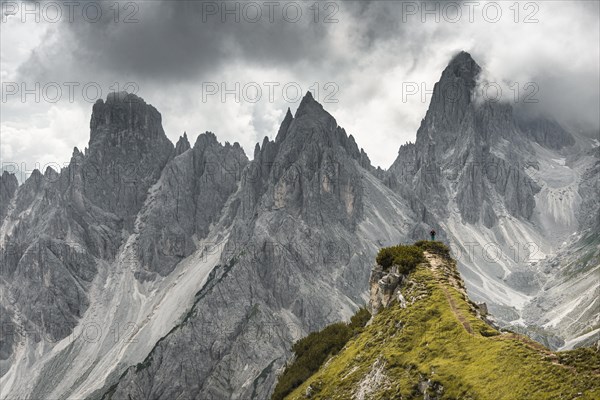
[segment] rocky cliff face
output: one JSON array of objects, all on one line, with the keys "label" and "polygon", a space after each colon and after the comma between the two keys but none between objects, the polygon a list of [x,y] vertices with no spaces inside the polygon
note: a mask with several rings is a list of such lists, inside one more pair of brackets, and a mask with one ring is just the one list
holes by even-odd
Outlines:
[{"label": "rocky cliff face", "polygon": [[[149,280],[155,272],[166,277],[179,262],[197,250],[196,239],[207,237],[212,224],[216,224],[223,215],[225,204],[232,194],[237,191],[243,169],[248,161],[238,143],[221,145],[212,132],[199,135],[193,148],[189,148],[170,161],[163,170],[159,185],[152,194],[152,201],[142,214],[140,225],[136,230],[140,234],[136,247],[142,266],[139,276]],[[179,151],[186,148],[187,137],[183,136],[179,141],[178,146]]]},{"label": "rocky cliff face", "polygon": [[[570,349],[576,346],[594,346],[598,344],[598,337],[600,320],[599,307],[599,290],[597,278],[600,273],[600,238],[598,234],[600,230],[600,203],[597,196],[590,193],[600,193],[600,166],[599,149],[595,148],[587,153],[593,157],[592,165],[584,170],[578,192],[583,200],[577,212],[579,223],[579,230],[560,246],[553,255],[539,262],[539,267],[546,280],[542,290],[525,309],[524,318],[527,326],[541,327],[550,331],[562,333],[561,337],[570,339],[565,342],[556,337],[550,339],[552,344],[563,349]],[[538,336],[533,332],[533,337],[543,342],[549,339]]]},{"label": "rocky cliff face", "polygon": [[106,102],[99,100],[94,104],[90,127],[90,137],[89,148],[83,163],[84,172],[88,175],[83,181],[84,194],[92,203],[113,213],[124,220],[126,228],[130,229],[137,213],[142,206],[148,190],[157,179],[173,152],[173,146],[163,131],[160,112],[137,96],[122,92],[109,94]]},{"label": "rocky cliff face", "polygon": [[3,220],[7,213],[14,195],[18,187],[18,183],[17,179],[14,175],[4,171],[0,177],[0,219]]},{"label": "rocky cliff face", "polygon": [[[113,263],[125,238],[132,228],[132,222],[147,194],[149,187],[154,183],[167,160],[171,157],[172,147],[160,126],[160,114],[152,107],[135,97],[113,94],[104,102],[95,104],[91,120],[91,135],[89,148],[85,154],[75,148],[69,166],[59,172],[48,168],[44,174],[36,170],[12,196],[2,200],[1,208],[5,214],[0,231],[0,249],[2,258],[1,281],[4,328],[2,332],[2,374],[12,371],[1,379],[11,380],[23,359],[51,353],[57,342],[72,343],[75,328],[80,325],[97,301],[98,273],[104,276],[106,263]],[[51,385],[33,380],[27,385],[18,384],[15,388],[47,398]],[[14,179],[5,175],[2,180],[3,188],[14,191]],[[36,376],[41,363],[26,368]],[[64,367],[49,374],[66,374]]]},{"label": "rocky cliff face", "polygon": [[398,272],[398,267],[393,267],[388,271],[384,271],[382,267],[377,265],[372,269],[369,281],[369,286],[370,296],[368,305],[368,309],[371,315],[375,315],[379,312],[381,308],[386,308],[396,301],[400,304],[405,306],[405,302],[400,291],[400,286],[404,277]]},{"label": "rocky cliff face", "polygon": [[530,139],[543,146],[551,149],[558,150],[575,144],[576,142],[572,135],[567,132],[557,123],[551,120],[540,118],[534,118],[517,114],[516,119],[520,130],[527,135]]},{"label": "rocky cliff face", "polygon": [[43,337],[52,340],[62,339],[69,333],[88,306],[87,289],[96,272],[96,264],[93,253],[101,251],[93,247],[92,240],[101,236],[93,236],[85,222],[71,217],[76,213],[65,204],[69,194],[64,191],[62,185],[67,180],[66,173],[60,175],[49,168],[43,176],[37,169],[18,190],[12,203],[11,209],[2,226],[2,268],[0,272],[3,278],[2,289],[3,306],[22,324],[18,328],[7,332],[14,342],[20,337],[22,328],[32,333],[32,337],[39,342]]}]

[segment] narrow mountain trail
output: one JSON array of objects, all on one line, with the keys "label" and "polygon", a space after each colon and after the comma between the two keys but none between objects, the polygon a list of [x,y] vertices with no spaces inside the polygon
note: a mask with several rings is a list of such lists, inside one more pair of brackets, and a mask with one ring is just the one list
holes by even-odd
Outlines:
[{"label": "narrow mountain trail", "polygon": [[[440,283],[439,286],[442,290],[450,306],[451,310],[454,315],[463,326],[466,331],[470,334],[473,334],[473,330],[468,320],[459,310],[454,299],[450,294],[448,290],[444,285]],[[428,252],[424,252],[425,257],[431,266],[432,270],[437,277],[441,279],[442,270],[444,262],[437,256]],[[450,275],[447,276],[450,284],[458,290],[460,290],[460,287],[456,279]]]},{"label": "narrow mountain trail", "polygon": [[466,331],[470,334],[473,334],[473,330],[469,322],[462,314],[458,309],[454,300],[446,288],[442,286],[442,291],[443,289],[446,299],[447,299],[452,311],[455,316],[463,326]]}]

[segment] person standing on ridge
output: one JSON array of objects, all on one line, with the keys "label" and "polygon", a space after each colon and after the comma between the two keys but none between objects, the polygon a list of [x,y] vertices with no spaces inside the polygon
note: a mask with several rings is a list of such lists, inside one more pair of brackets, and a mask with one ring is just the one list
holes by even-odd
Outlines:
[{"label": "person standing on ridge", "polygon": [[430,231],[431,241],[435,241],[435,237],[436,233],[434,229],[433,229]]}]

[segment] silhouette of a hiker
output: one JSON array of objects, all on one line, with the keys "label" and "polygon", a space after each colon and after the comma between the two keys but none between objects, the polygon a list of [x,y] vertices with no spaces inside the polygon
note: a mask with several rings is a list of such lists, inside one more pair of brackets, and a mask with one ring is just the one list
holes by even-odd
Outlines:
[{"label": "silhouette of a hiker", "polygon": [[436,233],[435,230],[431,229],[433,230],[430,231],[431,241],[435,241],[435,237]]}]

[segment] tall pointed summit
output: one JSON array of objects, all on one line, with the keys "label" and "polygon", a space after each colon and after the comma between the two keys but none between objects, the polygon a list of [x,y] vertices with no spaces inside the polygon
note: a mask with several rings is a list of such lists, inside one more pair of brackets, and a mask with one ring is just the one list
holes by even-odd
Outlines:
[{"label": "tall pointed summit", "polygon": [[431,137],[437,132],[437,137],[444,136],[444,140],[449,142],[451,138],[455,137],[460,126],[472,102],[473,92],[477,84],[477,77],[481,71],[481,67],[475,62],[469,53],[462,51],[452,58],[452,59],[444,70],[439,81],[435,84],[429,108],[417,134],[417,141]]}]

